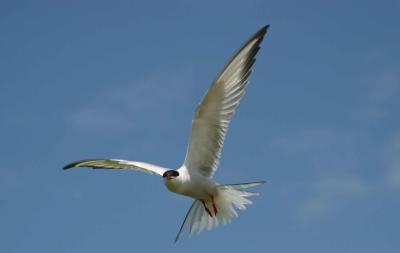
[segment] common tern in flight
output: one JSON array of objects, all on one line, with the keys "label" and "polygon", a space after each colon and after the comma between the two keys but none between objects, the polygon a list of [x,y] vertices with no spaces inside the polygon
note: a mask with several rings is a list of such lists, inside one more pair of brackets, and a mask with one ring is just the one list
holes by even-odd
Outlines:
[{"label": "common tern in flight", "polygon": [[68,164],[63,169],[69,169],[75,167],[90,167],[94,169],[132,169],[162,176],[166,187],[172,192],[190,197],[195,200],[188,211],[174,242],[178,240],[183,231],[187,230],[189,234],[199,233],[206,228],[210,230],[217,227],[220,223],[227,224],[234,218],[238,216],[236,209],[244,210],[248,204],[253,203],[247,198],[259,194],[247,191],[247,188],[259,185],[266,182],[262,181],[249,183],[233,184],[218,184],[213,180],[213,176],[218,166],[225,137],[230,121],[245,92],[255,59],[261,43],[269,27],[269,25],[263,27],[250,38],[233,56],[218,75],[202,99],[195,112],[192,122],[192,129],[185,159],[183,164],[179,169],[174,170],[143,162],[114,159],[92,159],[82,160]]}]

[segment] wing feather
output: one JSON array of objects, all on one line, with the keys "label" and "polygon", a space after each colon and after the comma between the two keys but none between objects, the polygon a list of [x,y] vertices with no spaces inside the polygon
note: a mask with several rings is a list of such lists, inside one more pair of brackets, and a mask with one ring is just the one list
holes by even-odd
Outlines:
[{"label": "wing feather", "polygon": [[259,46],[269,26],[265,26],[249,39],[234,55],[219,74],[209,89],[196,109],[192,123],[192,130],[188,146],[184,164],[189,170],[197,170],[205,176],[212,177],[218,166],[222,148],[227,130],[231,119],[243,95],[248,84],[248,79],[252,71],[252,67],[255,61],[255,56],[259,50]]},{"label": "wing feather", "polygon": [[162,176],[167,169],[159,166],[147,163],[141,162],[124,160],[114,159],[88,159],[86,160],[82,160],[71,163],[67,165],[63,168],[64,170],[76,167],[90,167],[94,169],[129,169],[136,170],[144,172],[151,174],[158,174]]}]

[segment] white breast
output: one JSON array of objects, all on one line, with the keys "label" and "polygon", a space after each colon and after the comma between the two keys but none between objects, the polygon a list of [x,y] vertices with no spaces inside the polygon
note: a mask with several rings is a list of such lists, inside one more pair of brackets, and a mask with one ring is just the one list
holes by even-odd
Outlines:
[{"label": "white breast", "polygon": [[172,192],[183,195],[191,197],[197,199],[208,200],[213,195],[216,188],[216,184],[208,177],[206,177],[200,174],[191,174],[187,173],[186,169],[181,168],[177,171],[179,171],[179,176],[173,179],[169,180],[165,180],[165,184],[168,189]]}]

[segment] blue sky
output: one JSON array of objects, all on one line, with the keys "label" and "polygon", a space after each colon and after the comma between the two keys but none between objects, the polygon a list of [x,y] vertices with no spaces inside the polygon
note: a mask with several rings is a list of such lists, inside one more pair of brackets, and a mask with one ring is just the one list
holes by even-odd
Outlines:
[{"label": "blue sky", "polygon": [[[0,7],[0,252],[137,252],[146,250],[157,252],[207,252],[221,250],[225,252],[399,252],[400,202],[400,64],[399,1],[237,1],[162,1],[122,1],[2,1]],[[194,109],[215,76],[234,51],[251,35],[265,24],[271,24],[270,32],[263,42],[248,89],[229,130],[216,180],[221,183],[235,183],[270,178],[271,183],[257,188],[261,195],[255,198],[253,205],[231,224],[191,238],[182,237],[176,246],[171,243],[192,200],[168,193],[160,178],[136,172],[126,171],[60,170],[65,164],[78,159],[104,157],[145,161],[173,168],[180,166],[184,157]]]}]

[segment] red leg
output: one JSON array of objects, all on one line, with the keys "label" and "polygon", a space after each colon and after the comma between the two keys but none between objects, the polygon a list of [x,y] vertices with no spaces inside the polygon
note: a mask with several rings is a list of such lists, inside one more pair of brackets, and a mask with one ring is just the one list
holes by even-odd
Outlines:
[{"label": "red leg", "polygon": [[207,207],[204,201],[202,200],[201,200],[203,204],[205,210],[211,218],[212,217],[213,217],[211,212],[210,211]]},{"label": "red leg", "polygon": [[211,196],[212,204],[215,217],[216,216],[218,212],[218,210],[214,201],[214,195]]}]

